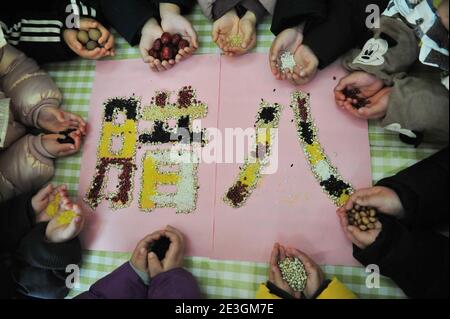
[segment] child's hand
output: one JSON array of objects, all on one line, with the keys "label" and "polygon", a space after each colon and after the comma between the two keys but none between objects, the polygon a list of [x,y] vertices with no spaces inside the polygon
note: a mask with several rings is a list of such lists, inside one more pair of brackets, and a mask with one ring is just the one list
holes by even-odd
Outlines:
[{"label": "child's hand", "polygon": [[149,273],[148,264],[148,248],[151,243],[158,240],[162,235],[164,231],[157,231],[142,239],[137,245],[133,253],[130,261],[133,266],[140,271],[145,273]]},{"label": "child's hand", "polygon": [[79,56],[86,59],[92,59],[94,60],[102,58],[106,56],[114,56],[115,54],[114,46],[115,42],[114,38],[106,28],[98,22],[92,19],[88,18],[81,18],[80,21],[80,30],[89,31],[89,29],[99,29],[102,34],[98,42],[103,46],[90,51],[85,48],[81,42],[77,39],[78,30],[72,29],[68,29],[64,30],[63,37],[66,43],[70,48],[73,51]]},{"label": "child's hand", "polygon": [[279,80],[286,79],[285,74],[280,71],[279,58],[281,54],[285,51],[292,52],[290,53],[295,54],[302,44],[303,40],[303,35],[300,29],[291,28],[285,30],[278,35],[274,41],[270,50],[269,58],[270,62],[270,67],[274,76]]},{"label": "child's hand", "polygon": [[186,40],[190,43],[190,47],[183,50],[179,50],[179,52],[175,59],[177,63],[186,58],[192,55],[199,47],[197,34],[190,21],[180,14],[180,8],[176,5],[169,3],[161,3],[160,6],[161,22],[161,26],[164,32],[168,32],[172,34],[179,34]]},{"label": "child's hand", "polygon": [[395,191],[386,187],[376,186],[371,188],[363,189],[359,190],[352,194],[349,200],[345,205],[340,211],[347,211],[353,208],[354,205],[356,204],[360,206],[372,207],[376,209],[383,214],[388,215],[395,217],[399,219],[404,218],[405,214],[403,206],[399,197]]},{"label": "child's hand", "polygon": [[33,198],[32,196],[31,204],[34,211],[37,216],[39,222],[47,221],[51,219],[45,212],[46,208],[48,207],[50,203],[55,197],[58,192],[64,197],[68,196],[67,195],[67,188],[64,184],[55,188],[51,183],[44,188],[39,191]]},{"label": "child's hand", "polygon": [[63,139],[66,137],[63,135],[56,134],[42,135],[42,143],[45,150],[57,158],[64,157],[72,155],[76,153],[80,150],[81,146],[81,131],[74,131],[68,135],[74,140],[75,144],[66,143],[68,144],[62,144],[58,142],[58,139]]},{"label": "child's hand", "polygon": [[277,243],[276,243],[273,248],[270,259],[269,281],[277,287],[282,290],[288,293],[295,298],[300,299],[302,293],[293,291],[292,289],[282,277],[282,275],[278,265],[279,261],[283,260],[287,257],[285,248]]},{"label": "child's hand", "polygon": [[385,87],[380,91],[373,96],[368,99],[369,104],[361,108],[357,109],[351,104],[355,102],[348,102],[348,101],[344,103],[344,109],[355,116],[361,119],[368,120],[379,120],[383,119],[386,115],[388,110],[390,96],[392,89],[391,87]]},{"label": "child's hand", "polygon": [[438,8],[437,13],[438,11],[438,16],[439,16],[442,23],[448,31],[449,29],[449,1],[447,0],[443,0],[445,1],[442,1]]},{"label": "child's hand", "polygon": [[69,241],[78,236],[82,229],[84,224],[84,218],[81,210],[79,206],[74,204],[69,200],[69,202],[63,201],[60,209],[61,209],[57,216],[52,219],[47,226],[46,231],[46,236],[47,240],[53,243],[61,243]]},{"label": "child's hand", "polygon": [[53,133],[57,133],[65,131],[69,129],[76,129],[80,131],[82,135],[86,135],[86,122],[79,116],[75,114],[63,111],[61,109],[53,107],[45,107],[40,110],[38,117],[38,125],[42,128],[48,131]]},{"label": "child's hand", "polygon": [[336,87],[334,92],[335,96],[336,104],[340,107],[348,109],[350,106],[353,110],[352,104],[356,102],[351,99],[346,97],[343,93],[345,89],[352,89],[356,88],[360,90],[360,97],[369,99],[381,91],[385,85],[384,84],[383,80],[379,79],[375,76],[365,72],[361,71],[356,71],[342,78]]},{"label": "child's hand", "polygon": [[224,51],[228,56],[242,55],[250,51],[255,47],[257,42],[256,27],[256,15],[250,11],[246,11],[248,12],[239,20],[238,34],[236,35],[242,40],[242,44],[239,46],[232,46],[229,40],[227,42]]},{"label": "child's hand", "polygon": [[311,258],[302,252],[294,248],[287,248],[286,251],[288,257],[293,258],[298,258],[304,265],[308,276],[307,281],[306,287],[304,293],[307,298],[312,298],[318,290],[324,281],[325,280],[325,276],[322,270]]},{"label": "child's hand", "polygon": [[161,273],[169,271],[173,269],[179,268],[183,266],[185,245],[182,233],[176,229],[170,226],[166,226],[168,227],[163,231],[161,235],[170,238],[171,243],[164,259],[160,262],[155,253],[151,252],[148,255],[148,266],[151,279]]},{"label": "child's hand", "polygon": [[283,74],[286,78],[288,80],[295,86],[299,85],[303,85],[310,82],[315,76],[318,70],[319,64],[319,60],[311,49],[307,45],[302,44],[296,51],[294,55],[295,60],[297,65],[294,69],[293,73],[288,72]]},{"label": "child's hand", "polygon": [[375,242],[375,241],[382,230],[382,225],[378,220],[375,225],[375,229],[367,231],[362,231],[358,228],[354,226],[349,225],[347,215],[347,209],[340,208],[337,212],[340,222],[342,228],[344,232],[347,237],[352,243],[358,247],[363,250]]},{"label": "child's hand", "polygon": [[219,19],[214,22],[213,27],[213,31],[212,36],[213,40],[218,46],[226,55],[231,55],[231,52],[228,52],[227,49],[229,46],[229,42],[230,38],[239,34],[240,20],[235,10],[233,9],[228,12]]},{"label": "child's hand", "polygon": [[175,64],[175,60],[167,61],[162,61],[151,56],[150,56],[149,52],[153,45],[156,40],[161,37],[164,32],[160,25],[158,23],[156,19],[152,18],[143,26],[141,40],[139,45],[141,56],[144,62],[149,64],[151,70],[157,72],[162,72],[168,70]]}]

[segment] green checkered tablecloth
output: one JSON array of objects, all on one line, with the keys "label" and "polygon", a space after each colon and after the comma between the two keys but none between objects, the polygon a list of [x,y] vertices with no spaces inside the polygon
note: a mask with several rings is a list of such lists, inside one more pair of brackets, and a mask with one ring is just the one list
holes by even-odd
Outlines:
[{"label": "green checkered tablecloth", "polygon": [[[246,262],[237,262],[219,261],[195,257],[186,259],[186,266],[198,279],[205,296],[209,298],[253,298],[259,283],[267,281],[268,265]],[[375,124],[370,123],[370,136],[373,177],[374,181],[393,174],[431,155],[438,150],[425,146],[415,149],[400,143],[396,135],[386,132]],[[82,60],[77,60],[67,63],[50,64],[46,67],[64,94],[64,109],[79,114],[87,119],[88,109],[95,69],[95,62]],[[368,289],[365,284],[366,276],[365,269],[356,267],[323,266],[324,270],[329,277],[336,276],[341,280],[361,298],[401,298],[405,295],[388,278],[381,278],[381,288]],[[106,275],[129,259],[130,254],[94,251],[84,251],[83,262],[79,287],[71,292],[70,297],[88,289],[92,283]],[[67,184],[71,195],[76,196],[80,172],[81,154],[57,161],[55,178],[53,182],[57,184]],[[201,46],[198,54],[219,53],[218,48],[212,43],[210,34],[212,29],[211,23],[204,18],[198,8],[190,17],[199,33]],[[268,21],[259,26],[257,52],[267,52],[272,42],[273,37],[269,30],[270,26]],[[139,58],[139,53],[136,48],[132,48],[116,33],[117,55],[114,59],[122,59]]]}]

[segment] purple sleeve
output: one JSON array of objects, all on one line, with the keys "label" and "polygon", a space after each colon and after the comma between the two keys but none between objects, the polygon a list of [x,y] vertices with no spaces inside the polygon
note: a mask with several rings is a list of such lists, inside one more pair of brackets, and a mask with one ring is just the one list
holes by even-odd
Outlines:
[{"label": "purple sleeve", "polygon": [[146,299],[148,287],[143,282],[131,267],[129,261],[110,274],[93,284],[87,292],[83,293],[76,297],[78,299]]},{"label": "purple sleeve", "polygon": [[181,268],[177,268],[159,275],[151,279],[148,291],[148,299],[200,299],[201,295],[200,290],[194,277],[187,271]]}]

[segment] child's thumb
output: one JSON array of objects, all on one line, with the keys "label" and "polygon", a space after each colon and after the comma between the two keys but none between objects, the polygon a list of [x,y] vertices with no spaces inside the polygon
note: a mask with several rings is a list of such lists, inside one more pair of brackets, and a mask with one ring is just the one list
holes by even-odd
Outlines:
[{"label": "child's thumb", "polygon": [[162,272],[163,271],[161,262],[159,260],[155,253],[151,252],[150,252],[147,257],[148,259],[148,266],[150,273],[152,277]]},{"label": "child's thumb", "polygon": [[284,47],[284,42],[277,38],[274,41],[270,50],[270,57],[271,61],[277,61],[280,54]]},{"label": "child's thumb", "polygon": [[58,122],[63,123],[66,121],[64,114],[64,112],[60,110],[55,108],[54,113],[55,116]]},{"label": "child's thumb", "polygon": [[370,194],[362,196],[358,198],[357,197],[356,203],[361,206],[366,206],[371,207],[378,208],[382,206],[385,200],[383,197],[378,196],[374,195],[368,195]]},{"label": "child's thumb", "polygon": [[243,39],[242,44],[242,49],[247,49],[248,46],[250,42],[253,35],[252,31],[250,30],[245,30]]}]

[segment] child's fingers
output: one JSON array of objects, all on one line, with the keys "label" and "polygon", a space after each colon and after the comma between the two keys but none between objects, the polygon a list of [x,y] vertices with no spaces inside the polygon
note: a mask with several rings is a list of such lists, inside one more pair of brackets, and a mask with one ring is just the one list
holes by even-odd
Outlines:
[{"label": "child's fingers", "polygon": [[279,246],[279,252],[280,260],[282,260],[286,259],[286,251],[284,246],[280,245]]},{"label": "child's fingers", "polygon": [[354,107],[353,104],[347,101],[345,101],[343,106],[345,110],[352,114],[354,116],[361,119],[365,119],[364,118]]},{"label": "child's fingers", "polygon": [[167,227],[166,225],[165,233],[166,231],[169,238],[169,239],[173,239],[171,238],[175,236],[178,238],[173,238],[175,242],[182,242],[183,240],[183,234],[177,229],[169,225]]},{"label": "child's fingers", "polygon": [[281,272],[278,266],[271,266],[271,270],[272,278],[271,282],[278,286],[279,284],[279,283],[283,282],[283,280]]},{"label": "child's fingers", "polygon": [[110,37],[112,37],[110,31],[101,24],[97,22],[97,29],[100,31],[101,35],[98,41],[101,45],[106,46],[106,44]]},{"label": "child's fingers", "polygon": [[147,250],[148,246],[153,242],[157,240],[161,237],[163,232],[161,231],[157,231],[153,233],[149,235],[148,235],[141,240],[137,245],[135,250],[140,250],[144,248]]},{"label": "child's fingers", "polygon": [[162,61],[162,63],[161,64],[164,69],[165,70],[169,70],[171,69],[173,65],[170,63],[168,62],[170,61]]},{"label": "child's fingers", "polygon": [[193,27],[191,23],[188,23],[187,27],[186,25],[186,32],[189,37],[190,37],[191,41],[190,41],[192,46],[195,48],[198,48],[198,38],[197,33]]},{"label": "child's fingers", "polygon": [[378,228],[374,230],[364,231],[362,231],[358,228],[353,226],[349,226],[347,227],[349,231],[353,236],[355,240],[354,244],[358,246],[359,248],[364,249],[374,243],[380,232],[382,228],[381,222],[377,224]]},{"label": "child's fingers", "polygon": [[308,275],[315,271],[316,267],[317,267],[313,260],[307,255],[301,251],[297,249],[292,248],[288,248],[287,250],[290,255],[297,258],[303,263],[308,274]]},{"label": "child's fingers", "polygon": [[375,192],[368,190],[367,192],[359,194],[358,198],[356,199],[356,203],[361,206],[367,206],[379,209],[385,204],[386,199]]},{"label": "child's fingers", "polygon": [[[55,147],[56,153],[57,156],[62,157],[63,157],[74,154],[77,150],[77,149],[76,145],[70,144],[61,144],[57,143]],[[60,135],[59,134],[58,138],[62,139],[66,137],[64,135]]]},{"label": "child's fingers", "polygon": [[247,30],[247,32],[244,32],[243,35],[242,43],[241,48],[245,50],[246,50],[251,43],[253,38],[254,33],[253,30]]},{"label": "child's fingers", "polygon": [[84,217],[81,215],[76,215],[72,220],[69,225],[62,229],[61,234],[57,237],[60,237],[60,242],[65,242],[71,240],[79,235],[83,227],[84,221]]},{"label": "child's fingers", "polygon": [[217,43],[219,39],[220,33],[220,27],[219,23],[214,23],[213,25],[212,36],[213,42]]},{"label": "child's fingers", "polygon": [[150,252],[147,256],[147,258],[148,266],[151,277],[153,277],[157,275],[162,272],[163,272],[163,268],[161,263],[158,258],[156,254],[152,252]]},{"label": "child's fingers", "polygon": [[341,211],[338,211],[337,214],[341,227],[345,233],[348,233],[348,228],[347,230],[348,224],[348,220],[346,214]]},{"label": "child's fingers", "polygon": [[149,67],[151,71],[155,72],[159,72],[159,71],[156,66],[155,63],[156,62],[151,62],[153,63],[149,63]]},{"label": "child's fingers", "polygon": [[80,136],[75,133],[72,137],[74,139],[75,143],[74,145],[75,147],[74,151],[77,152],[81,149],[82,140]]},{"label": "child's fingers", "polygon": [[184,49],[180,49],[178,52],[177,56],[180,56],[182,58],[189,55],[190,53]]},{"label": "child's fingers", "polygon": [[185,56],[189,56],[193,54],[196,50],[196,48],[195,48],[188,47],[184,49]]},{"label": "child's fingers", "polygon": [[50,113],[54,116],[55,116],[56,120],[61,123],[65,123],[66,121],[65,112],[59,109],[51,107],[52,108],[47,108],[46,111]]},{"label": "child's fingers", "polygon": [[166,257],[169,259],[177,258],[175,257],[180,253],[184,254],[184,249],[182,239],[176,234],[170,231],[166,231],[165,230],[164,235],[170,239],[171,243],[167,252]]},{"label": "child's fingers", "polygon": [[89,29],[95,28],[99,28],[99,23],[95,20],[87,18],[82,18],[80,22],[80,30],[89,31]]},{"label": "child's fingers", "polygon": [[293,73],[292,75],[292,79],[291,83],[294,85],[302,85],[307,84],[310,80],[310,78],[308,77],[300,77],[297,73]]},{"label": "child's fingers", "polygon": [[347,210],[346,210],[344,206],[340,207],[336,210],[337,215],[338,215],[339,218],[341,216],[339,215],[346,213]]},{"label": "child's fingers", "polygon": [[277,61],[281,51],[282,51],[284,45],[283,42],[276,38],[273,43],[269,53],[270,57],[270,60],[275,62]]},{"label": "child's fingers", "polygon": [[224,52],[227,45],[227,42],[225,38],[222,36],[220,36],[218,40],[218,44],[220,49],[222,49]]},{"label": "child's fingers", "polygon": [[144,63],[149,63],[153,62],[154,58],[153,57],[149,55],[149,48],[145,45],[142,44],[142,41],[141,44],[139,47],[140,54],[142,59],[143,59]]},{"label": "child's fingers", "polygon": [[80,116],[76,114],[67,112],[63,112],[65,116],[69,118],[69,120],[77,122],[80,126],[85,127],[86,125],[86,123],[84,119]]},{"label": "child's fingers", "polygon": [[384,113],[382,109],[376,104],[372,104],[370,105],[359,109],[358,112],[364,118],[373,120],[380,119],[384,116]]},{"label": "child's fingers", "polygon": [[68,200],[67,187],[66,185],[60,185],[53,189],[52,196],[56,196],[59,193],[63,201],[66,197]]},{"label": "child's fingers", "polygon": [[312,63],[304,63],[306,64],[299,67],[300,66],[295,66],[295,70],[299,69],[301,70],[297,73],[303,78],[306,78],[311,76],[315,71],[315,65]]},{"label": "child's fingers", "polygon": [[346,100],[346,96],[343,93],[343,89],[339,89],[337,86],[334,90],[335,97],[338,99],[343,101]]},{"label": "child's fingers", "polygon": [[105,44],[104,43],[104,48],[109,51],[110,51],[114,48],[115,44],[115,39],[113,35],[110,35]]},{"label": "child's fingers", "polygon": [[54,190],[54,186],[51,184],[48,185],[40,190],[38,192],[35,196],[35,197],[39,202],[44,200],[47,198],[52,194]]},{"label": "child's fingers", "polygon": [[354,235],[354,234],[349,230],[354,228],[353,226],[349,226],[347,217],[345,213],[339,213],[338,215],[341,226],[342,229],[345,235],[348,239],[350,241],[359,247],[362,247],[363,245]]},{"label": "child's fingers", "polygon": [[70,46],[72,47],[75,52],[79,55],[83,54],[83,46],[79,41],[75,39],[71,44]]},{"label": "child's fingers", "polygon": [[342,78],[341,78],[338,84],[335,88],[335,91],[342,91],[346,88],[354,84],[350,76],[346,76]]},{"label": "child's fingers", "polygon": [[270,258],[270,265],[273,266],[277,266],[278,264],[280,251],[279,250],[279,245],[277,242],[273,247]]},{"label": "child's fingers", "polygon": [[345,235],[346,233],[346,235],[352,243],[361,249],[365,249],[365,245],[359,240],[358,235],[360,231],[360,230],[353,226],[347,226],[346,229]]},{"label": "child's fingers", "polygon": [[272,66],[271,64],[271,71],[274,76],[279,80],[280,78],[280,76],[278,68],[276,65]]},{"label": "child's fingers", "polygon": [[96,59],[100,56],[101,52],[101,49],[99,48],[95,48],[95,49],[90,51],[86,49],[82,48],[79,54],[82,57],[86,59],[90,59],[92,60]]},{"label": "child's fingers", "polygon": [[166,70],[164,68],[161,64],[161,61],[156,59],[155,61],[154,59],[154,64],[153,64],[156,69],[158,72],[162,72]]}]

